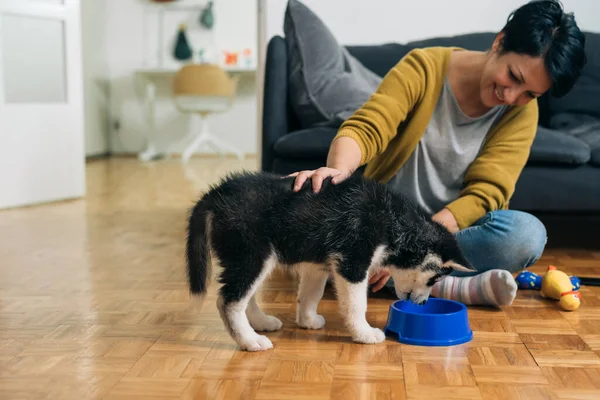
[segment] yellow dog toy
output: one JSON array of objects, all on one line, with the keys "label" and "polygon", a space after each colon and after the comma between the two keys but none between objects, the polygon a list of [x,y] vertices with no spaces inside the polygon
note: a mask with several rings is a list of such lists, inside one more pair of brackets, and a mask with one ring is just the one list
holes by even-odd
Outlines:
[{"label": "yellow dog toy", "polygon": [[554,266],[550,265],[546,274],[543,276],[541,286],[541,296],[558,300],[559,300],[559,305],[563,310],[572,311],[577,309],[580,305],[581,296],[579,290],[573,290],[572,282],[567,274],[559,270]]}]

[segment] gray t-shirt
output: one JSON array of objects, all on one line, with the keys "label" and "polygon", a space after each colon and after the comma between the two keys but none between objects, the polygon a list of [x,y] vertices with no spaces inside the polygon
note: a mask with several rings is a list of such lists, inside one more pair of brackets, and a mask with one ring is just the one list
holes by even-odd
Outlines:
[{"label": "gray t-shirt", "polygon": [[441,94],[429,123],[423,136],[411,156],[398,172],[388,183],[391,188],[398,191],[411,198],[431,213],[437,213],[449,203],[457,198],[464,184],[464,177],[468,168],[477,156],[486,136],[494,125],[502,116],[506,110],[506,106],[496,106],[480,117],[474,118],[469,117],[463,113],[458,104],[446,78]]}]

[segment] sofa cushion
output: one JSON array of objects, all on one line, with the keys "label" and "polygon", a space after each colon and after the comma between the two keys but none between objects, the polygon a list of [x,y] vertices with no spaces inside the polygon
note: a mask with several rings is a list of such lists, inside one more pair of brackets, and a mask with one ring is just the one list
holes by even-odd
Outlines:
[{"label": "sofa cushion", "polygon": [[532,146],[528,162],[531,163],[576,165],[586,164],[590,159],[591,155],[590,147],[584,142],[564,132],[550,129],[538,125],[537,133]]},{"label": "sofa cushion", "polygon": [[337,132],[338,129],[326,127],[315,127],[296,131],[283,136],[275,143],[274,150],[277,154],[283,157],[310,159],[326,158],[329,150],[330,145]]},{"label": "sofa cushion", "polygon": [[528,211],[584,211],[593,210],[597,213],[600,209],[600,186],[594,183],[600,181],[600,169],[587,164],[578,166],[530,166],[524,169],[517,182],[514,194],[510,202],[510,208]]},{"label": "sofa cushion", "polygon": [[590,164],[596,166],[596,167],[600,167],[600,147],[599,147],[597,148],[596,148],[591,151],[591,155]]},{"label": "sofa cushion", "polygon": [[289,101],[303,128],[318,126],[338,126],[368,100],[371,95],[377,88],[382,78],[362,65],[345,47],[341,46],[326,25],[307,7],[298,0],[288,0],[284,22],[284,32],[288,50]]},{"label": "sofa cushion", "polygon": [[590,163],[596,166],[600,166],[600,117],[596,117],[591,115],[578,113],[567,113],[558,113],[550,119],[550,128],[560,130],[574,137],[587,144],[591,150],[591,156]]}]

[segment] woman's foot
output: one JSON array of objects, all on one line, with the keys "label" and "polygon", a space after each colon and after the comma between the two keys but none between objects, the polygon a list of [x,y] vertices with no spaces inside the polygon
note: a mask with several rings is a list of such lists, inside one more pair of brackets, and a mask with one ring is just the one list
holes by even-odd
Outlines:
[{"label": "woman's foot", "polygon": [[431,295],[435,297],[458,301],[466,305],[480,305],[503,306],[512,304],[517,292],[517,285],[509,270],[493,269],[475,276],[467,277],[460,277],[448,276],[437,283],[433,286]]}]

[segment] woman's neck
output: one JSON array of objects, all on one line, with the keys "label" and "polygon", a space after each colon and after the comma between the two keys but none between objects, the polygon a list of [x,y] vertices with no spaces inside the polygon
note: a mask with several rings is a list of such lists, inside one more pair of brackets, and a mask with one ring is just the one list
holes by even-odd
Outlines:
[{"label": "woman's neck", "polygon": [[475,118],[484,114],[491,109],[481,102],[481,92],[480,82],[486,59],[485,53],[476,51],[454,51],[451,57],[448,72],[449,83],[460,108],[466,116]]}]

